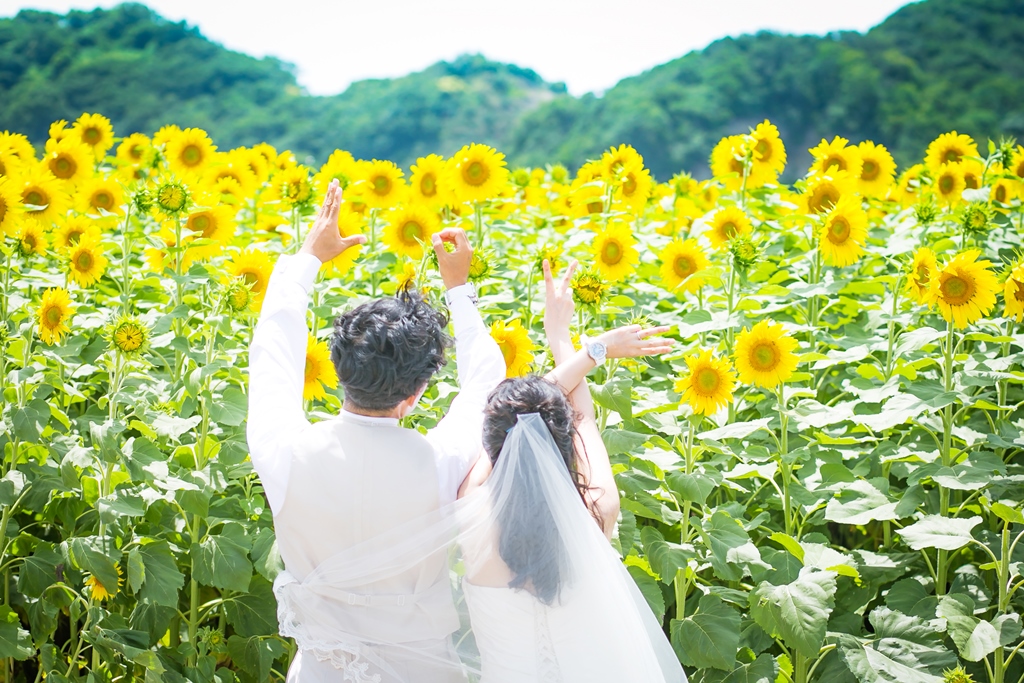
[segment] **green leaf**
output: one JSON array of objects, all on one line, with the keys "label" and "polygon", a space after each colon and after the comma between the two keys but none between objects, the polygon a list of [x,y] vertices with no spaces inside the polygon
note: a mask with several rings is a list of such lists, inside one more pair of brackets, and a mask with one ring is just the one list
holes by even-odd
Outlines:
[{"label": "green leaf", "polygon": [[703,440],[721,441],[730,438],[742,439],[747,437],[759,430],[767,427],[771,423],[771,418],[763,418],[752,421],[731,423],[721,427],[698,434],[697,437]]},{"label": "green leaf", "polygon": [[618,455],[637,451],[647,440],[649,436],[621,429],[606,428],[602,433],[602,438],[608,451],[609,455]]},{"label": "green leaf", "polygon": [[36,546],[32,555],[23,559],[18,575],[18,589],[23,593],[31,597],[39,597],[45,589],[57,582],[57,565],[64,560],[53,544],[41,543]]},{"label": "green leaf", "polygon": [[692,549],[688,549],[678,544],[665,541],[661,533],[652,526],[644,526],[641,531],[641,541],[643,545],[645,554],[651,566],[665,584],[671,585],[675,579],[677,571],[687,566],[688,561],[695,558],[696,554]]},{"label": "green leaf", "polygon": [[72,561],[80,568],[91,573],[104,587],[109,593],[113,594],[120,578],[114,563],[101,549],[102,545],[102,540],[96,537],[83,538],[77,537],[70,540],[67,547]]},{"label": "green leaf", "polygon": [[248,558],[248,549],[233,539],[224,535],[209,535],[201,544],[193,544],[191,549],[194,565],[194,575],[200,583],[218,588],[242,591],[248,590],[253,568]]},{"label": "green leaf", "polygon": [[254,577],[247,593],[235,596],[225,603],[224,607],[227,620],[237,634],[246,637],[254,636],[273,635],[277,633],[277,605],[270,582],[260,577]]},{"label": "green leaf", "polygon": [[833,499],[829,500],[826,506],[825,519],[834,522],[853,525],[862,525],[872,521],[889,521],[897,519],[896,508],[898,503],[888,497],[888,482],[884,479],[859,479],[851,483],[836,486],[838,490]]},{"label": "green leaf", "polygon": [[915,683],[941,683],[942,670],[956,666],[957,657],[942,644],[941,622],[928,621],[896,612],[885,607],[877,607],[867,616],[874,630],[874,639],[862,639],[846,634],[838,636],[838,649],[843,660],[860,681],[868,683],[893,683],[897,681]]},{"label": "green leaf", "polygon": [[685,665],[700,668],[714,668],[730,671],[734,668],[741,632],[740,626],[741,620],[739,612],[714,595],[705,595],[700,600],[697,613],[682,620],[673,620],[671,624],[671,641],[681,662]]},{"label": "green leaf", "polygon": [[265,528],[259,531],[254,540],[251,552],[251,556],[255,567],[260,574],[271,582],[275,580],[278,574],[285,569],[277,546],[275,533],[273,529]]},{"label": "green leaf", "polygon": [[624,419],[630,419],[632,415],[632,378],[610,380],[603,385],[595,385],[590,389],[595,401],[606,409],[615,411]]},{"label": "green leaf", "polygon": [[25,660],[33,656],[35,652],[29,631],[22,628],[18,615],[6,605],[0,605],[0,658],[12,658],[16,660]]},{"label": "green leaf", "polygon": [[804,569],[793,583],[775,587],[767,582],[760,583],[750,596],[750,614],[758,624],[771,635],[781,638],[784,643],[809,658],[816,658],[824,639],[829,615],[833,609],[836,586],[835,573]]},{"label": "green leaf", "polygon": [[25,475],[20,471],[16,469],[10,469],[0,481],[0,505],[5,506],[11,506],[15,504],[24,490],[26,483]]},{"label": "green leaf", "polygon": [[792,537],[782,532],[774,532],[770,537],[771,540],[781,545],[802,563],[804,558],[805,550],[798,541]]},{"label": "green leaf", "polygon": [[239,389],[233,387],[225,390],[218,400],[212,402],[210,408],[210,414],[214,421],[221,425],[238,426],[244,422],[247,414],[248,406],[247,396]]},{"label": "green leaf", "polygon": [[634,565],[629,565],[627,569],[654,613],[659,621],[663,619],[666,608],[664,598],[656,579],[642,567]]},{"label": "green leaf", "polygon": [[1021,511],[999,502],[991,503],[990,510],[999,518],[1007,522],[1019,524],[1024,524],[1024,515]]},{"label": "green leaf", "polygon": [[740,665],[722,679],[718,683],[775,683],[779,670],[778,664],[770,654],[761,654],[751,663]]},{"label": "green leaf", "polygon": [[133,593],[138,593],[145,580],[145,566],[139,548],[131,548],[128,554],[127,569],[128,583]]},{"label": "green leaf", "polygon": [[718,578],[729,581],[736,581],[749,572],[751,566],[771,569],[770,565],[763,562],[757,549],[750,540],[742,525],[723,510],[717,510],[703,525],[700,530],[704,543],[712,552],[711,560],[713,569]]},{"label": "green leaf", "polygon": [[182,418],[161,413],[158,413],[154,419],[152,425],[153,430],[159,435],[176,441],[183,435],[198,425],[202,419],[200,415],[195,415],[189,418]]},{"label": "green leaf", "polygon": [[949,518],[938,515],[928,515],[913,524],[897,532],[912,550],[921,550],[927,548],[937,548],[947,550],[956,550],[970,543],[972,539],[971,530],[982,522],[982,517],[976,516],[966,519],[960,518]]},{"label": "green leaf", "polygon": [[671,472],[666,475],[666,483],[682,502],[688,501],[704,505],[708,497],[723,480],[719,472],[713,472],[713,476],[702,473],[686,474],[682,472]]},{"label": "green leaf", "polygon": [[48,404],[45,400],[36,398],[22,407],[16,407],[12,412],[11,417],[15,435],[22,441],[36,443],[52,416]]},{"label": "green leaf", "polygon": [[252,637],[241,637],[233,634],[227,641],[228,652],[236,665],[259,682],[267,680],[270,674],[273,661],[284,653],[284,646],[279,641],[270,638]]},{"label": "green leaf", "polygon": [[138,549],[144,568],[144,576],[140,597],[156,604],[175,608],[178,604],[179,590],[183,587],[185,578],[178,568],[173,554],[165,542],[161,541],[145,542]]}]

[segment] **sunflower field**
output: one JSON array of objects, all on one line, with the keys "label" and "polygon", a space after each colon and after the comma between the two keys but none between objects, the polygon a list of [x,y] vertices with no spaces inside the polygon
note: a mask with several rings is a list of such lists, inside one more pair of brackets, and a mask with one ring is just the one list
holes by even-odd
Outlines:
[{"label": "sunflower field", "polygon": [[[590,378],[623,501],[615,547],[663,625],[694,682],[1020,683],[1024,678],[1021,613],[1024,606],[1024,254],[1024,148],[1009,140],[979,146],[953,131],[933,141],[920,163],[899,173],[884,146],[836,138],[812,148],[813,165],[793,187],[778,183],[787,152],[772,123],[722,140],[711,153],[712,180],[680,175],[659,184],[629,145],[610,149],[572,174],[563,166],[512,170],[493,148],[470,144],[450,158],[422,157],[407,173],[388,161],[360,161],[339,149],[318,169],[263,144],[223,152],[202,130],[176,128],[118,138],[103,115],[53,124],[44,150],[17,133],[0,133],[0,227],[2,231],[0,487],[0,670],[4,681],[281,681],[295,647],[277,634],[272,581],[281,569],[271,516],[245,444],[247,349],[275,257],[296,250],[330,181],[337,177],[346,192],[338,230],[366,233],[368,242],[324,266],[310,309],[305,396],[312,420],[336,414],[342,401],[325,345],[335,313],[403,286],[417,286],[441,305],[441,281],[424,243],[442,227],[464,226],[476,244],[472,269],[484,316],[513,376],[551,366],[542,342],[543,258],[562,271],[573,258],[578,334],[635,322],[672,325],[676,352],[648,360],[611,362]],[[407,422],[415,429],[434,425],[458,388],[450,362]]]}]

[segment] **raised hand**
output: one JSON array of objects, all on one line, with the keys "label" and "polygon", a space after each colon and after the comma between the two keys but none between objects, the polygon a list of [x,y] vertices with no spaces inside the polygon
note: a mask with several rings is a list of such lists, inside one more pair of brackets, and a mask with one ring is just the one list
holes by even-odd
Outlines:
[{"label": "raised hand", "polygon": [[319,211],[314,222],[299,252],[313,255],[323,263],[330,261],[348,249],[355,246],[366,242],[366,237],[362,235],[356,235],[346,238],[341,236],[338,226],[338,219],[342,196],[342,191],[339,183],[335,178],[328,188],[324,202]]},{"label": "raised hand", "polygon": [[602,333],[595,339],[605,345],[607,358],[627,358],[663,354],[672,350],[672,340],[654,336],[670,330],[670,326],[660,326],[643,329],[641,325],[629,325]]},{"label": "raised hand", "polygon": [[549,260],[545,259],[543,263],[546,296],[545,300],[544,327],[549,340],[553,340],[557,336],[568,335],[574,311],[574,302],[570,286],[573,274],[579,263],[574,260],[569,266],[560,284],[556,285],[552,276]]},{"label": "raised hand", "polygon": [[[437,256],[439,269],[445,288],[450,289],[463,285],[467,283],[472,261],[473,251],[468,241],[465,231],[457,228],[448,228],[432,235],[432,245]],[[455,249],[450,252],[444,247],[446,243],[454,245]]]}]

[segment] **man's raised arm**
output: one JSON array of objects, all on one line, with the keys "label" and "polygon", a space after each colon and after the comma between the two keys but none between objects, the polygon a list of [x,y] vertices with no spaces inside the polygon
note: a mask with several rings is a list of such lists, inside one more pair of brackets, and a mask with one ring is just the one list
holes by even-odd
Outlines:
[{"label": "man's raised arm", "polygon": [[[488,394],[505,378],[506,370],[502,353],[484,324],[476,307],[472,285],[466,284],[473,252],[462,229],[448,229],[435,234],[433,243],[443,281],[454,330],[459,393],[453,400],[446,416],[427,435],[436,453],[441,490],[447,502],[455,499],[459,487],[480,453],[482,441],[483,412]],[[444,243],[454,244],[455,250],[449,253],[445,248]]]},{"label": "man's raised arm", "polygon": [[310,290],[322,263],[333,258],[346,249],[365,240],[362,236],[343,239],[336,227],[342,192],[335,182],[329,188],[324,204],[299,253],[279,258],[270,279],[249,352],[249,402],[247,426],[247,440],[253,465],[259,475],[273,512],[279,512],[287,489],[290,465],[289,447],[296,435],[309,425],[302,404],[307,336],[306,314]]}]

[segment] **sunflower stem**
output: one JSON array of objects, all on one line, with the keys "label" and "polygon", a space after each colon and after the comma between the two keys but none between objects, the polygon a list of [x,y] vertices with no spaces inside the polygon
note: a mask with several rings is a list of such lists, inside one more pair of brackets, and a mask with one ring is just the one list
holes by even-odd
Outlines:
[{"label": "sunflower stem", "polygon": [[888,325],[888,343],[885,370],[885,378],[887,382],[892,376],[894,358],[893,354],[895,335],[895,327],[896,323],[895,318],[898,312],[899,296],[904,276],[900,275],[897,279],[893,291],[893,302],[891,312],[891,316]]},{"label": "sunflower stem", "polygon": [[130,276],[130,264],[131,244],[130,225],[132,205],[128,204],[122,235],[123,239],[122,244],[121,277],[122,275],[121,287],[123,296],[122,311],[124,315],[128,315],[129,311],[129,305],[132,287],[132,280]]},{"label": "sunflower stem", "polygon": [[474,219],[476,230],[475,248],[479,250],[483,248],[484,241],[483,218],[483,208],[481,202],[474,202]]},{"label": "sunflower stem", "polygon": [[[955,337],[953,320],[949,320],[947,324],[947,333],[943,351],[944,355],[943,372],[944,392],[951,392],[953,388],[953,361]],[[952,452],[953,402],[943,407],[942,417],[943,431],[941,450],[941,459],[943,467],[949,468],[952,464]],[[948,551],[939,548],[937,552],[936,569],[936,595],[942,596],[946,593],[947,559]],[[949,489],[939,483],[939,514],[944,517],[949,515]]]},{"label": "sunflower stem", "polygon": [[792,537],[794,524],[792,517],[792,504],[790,492],[790,486],[792,475],[792,471],[786,460],[788,456],[788,414],[786,408],[784,389],[784,383],[780,382],[776,388],[776,392],[780,422],[779,447],[779,458],[782,483],[784,518],[786,534]]}]

